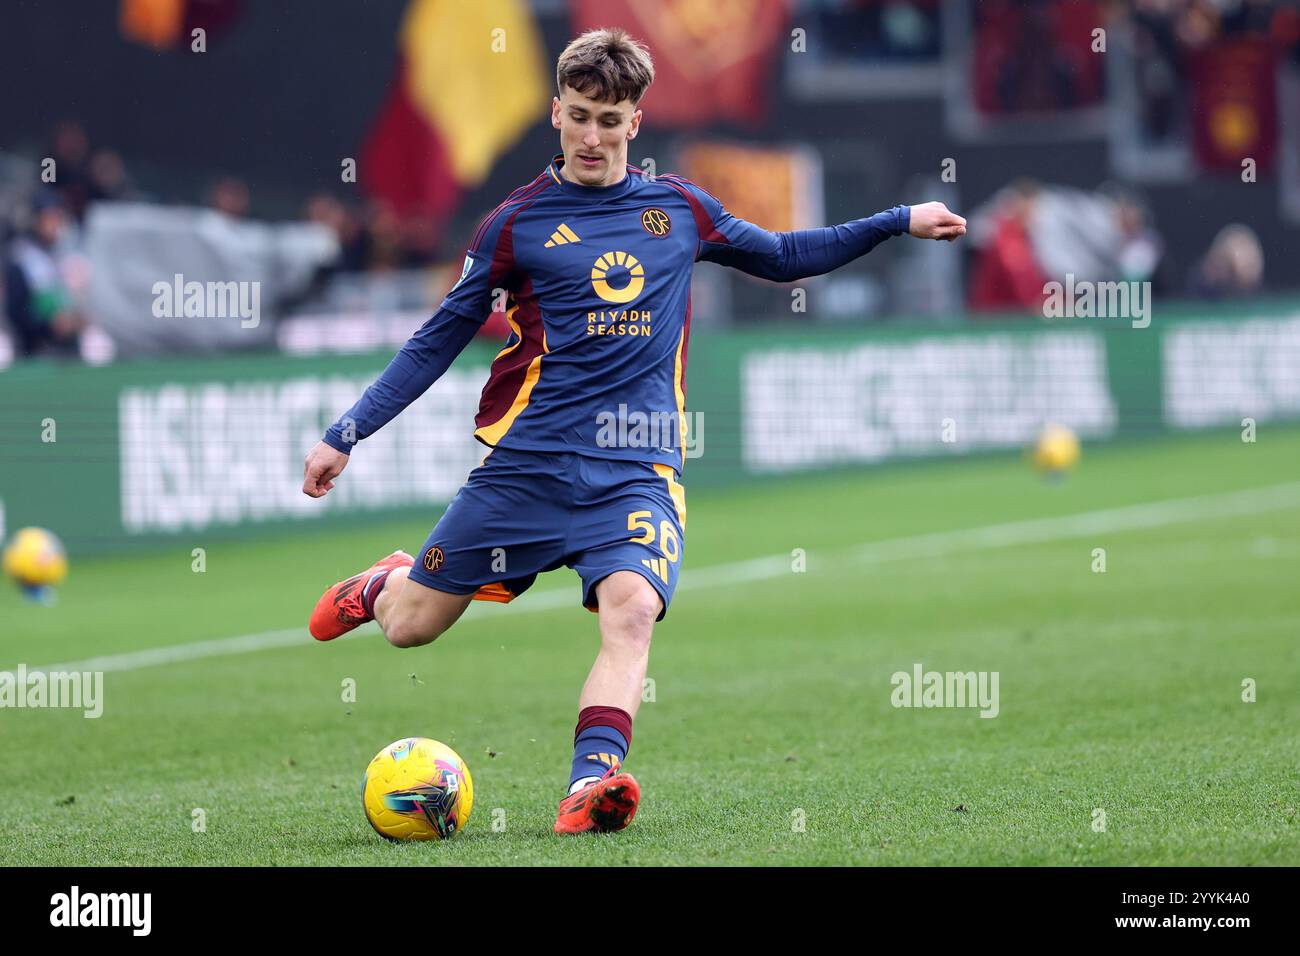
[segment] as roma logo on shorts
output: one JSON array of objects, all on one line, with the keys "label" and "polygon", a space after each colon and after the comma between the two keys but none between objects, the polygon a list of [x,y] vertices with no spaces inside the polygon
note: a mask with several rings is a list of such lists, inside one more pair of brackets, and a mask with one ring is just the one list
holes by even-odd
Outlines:
[{"label": "as roma logo on shorts", "polygon": [[435,572],[444,564],[444,551],[438,546],[431,546],[425,551],[423,562],[426,571]]},{"label": "as roma logo on shorts", "polygon": [[641,225],[652,235],[658,237],[666,236],[671,231],[671,221],[667,213],[659,208],[648,208],[641,215]]}]

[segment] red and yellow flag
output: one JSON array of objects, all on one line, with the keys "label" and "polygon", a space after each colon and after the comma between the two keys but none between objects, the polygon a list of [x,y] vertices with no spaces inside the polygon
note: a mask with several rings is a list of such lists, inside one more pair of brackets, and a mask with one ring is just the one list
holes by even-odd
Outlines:
[{"label": "red and yellow flag", "polygon": [[463,189],[478,185],[486,178],[498,157],[547,112],[547,86],[544,48],[529,4],[524,0],[412,0],[406,11],[398,38],[399,56],[394,81],[361,153],[359,173],[362,185],[370,195],[389,201],[399,212],[424,214],[442,220],[453,211]]}]

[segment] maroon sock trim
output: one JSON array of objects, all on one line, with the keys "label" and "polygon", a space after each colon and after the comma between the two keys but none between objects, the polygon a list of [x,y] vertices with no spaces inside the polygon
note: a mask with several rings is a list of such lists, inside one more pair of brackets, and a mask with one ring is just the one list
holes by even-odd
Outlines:
[{"label": "maroon sock trim", "polygon": [[621,734],[630,746],[632,738],[632,717],[624,710],[610,706],[597,705],[583,708],[580,712],[577,724],[575,728],[575,740],[583,732],[591,727],[602,726],[613,728]]},{"label": "maroon sock trim", "polygon": [[386,583],[387,578],[393,569],[389,569],[380,573],[374,581],[367,594],[365,589],[366,585],[362,584],[362,594],[361,599],[364,610],[369,617],[374,618],[374,604]]}]

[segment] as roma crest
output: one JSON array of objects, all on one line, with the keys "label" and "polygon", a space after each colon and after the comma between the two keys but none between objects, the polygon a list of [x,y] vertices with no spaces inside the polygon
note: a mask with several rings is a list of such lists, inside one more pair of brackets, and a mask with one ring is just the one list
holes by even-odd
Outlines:
[{"label": "as roma crest", "polygon": [[444,561],[444,554],[442,548],[436,545],[428,548],[424,554],[423,563],[426,570],[430,572],[435,572],[441,567]]},{"label": "as roma crest", "polygon": [[671,231],[671,221],[667,213],[659,208],[648,208],[641,214],[641,225],[652,235],[658,237],[666,236]]}]

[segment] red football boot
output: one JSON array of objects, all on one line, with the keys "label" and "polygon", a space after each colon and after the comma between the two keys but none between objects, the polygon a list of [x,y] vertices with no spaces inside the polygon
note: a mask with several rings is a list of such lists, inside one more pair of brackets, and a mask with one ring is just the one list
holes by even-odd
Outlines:
[{"label": "red football boot", "polygon": [[561,834],[573,834],[585,832],[610,832],[624,829],[634,817],[639,799],[639,785],[635,779],[617,766],[610,768],[600,780],[567,797],[561,802],[554,832]]},{"label": "red football boot", "polygon": [[337,583],[325,591],[317,603],[311,616],[309,630],[317,640],[326,641],[334,639],[364,623],[373,619],[364,609],[361,598],[364,586],[373,574],[400,567],[411,567],[415,561],[412,556],[400,550],[382,559],[365,571]]}]

